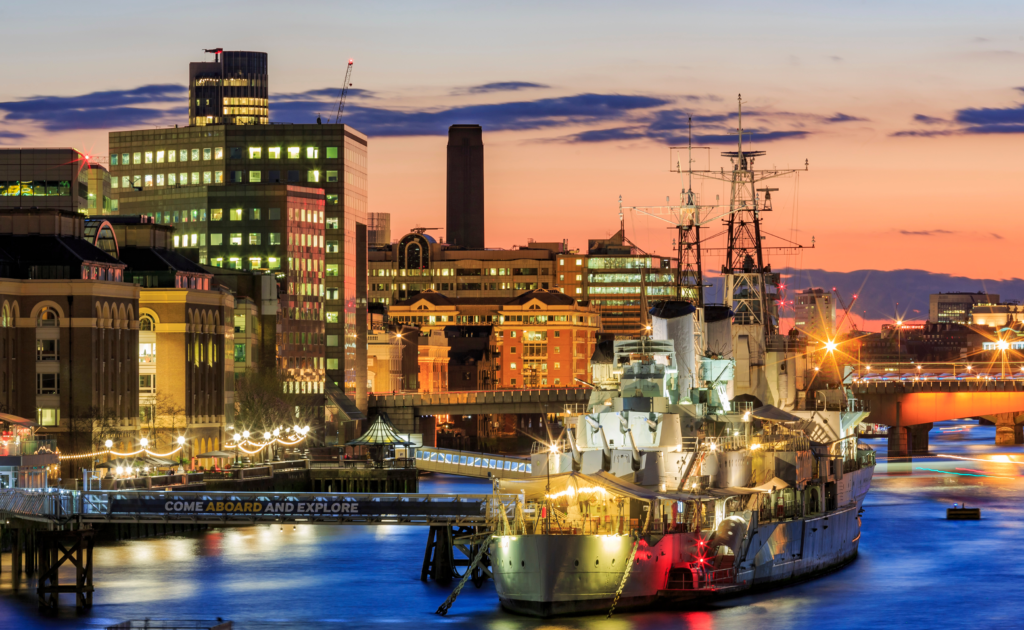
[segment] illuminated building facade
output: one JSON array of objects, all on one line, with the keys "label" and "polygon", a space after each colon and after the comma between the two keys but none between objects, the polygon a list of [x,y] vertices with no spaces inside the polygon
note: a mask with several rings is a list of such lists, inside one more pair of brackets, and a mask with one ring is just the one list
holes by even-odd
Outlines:
[{"label": "illuminated building facade", "polygon": [[83,212],[92,216],[116,214],[116,204],[112,198],[109,172],[103,165],[95,163],[89,163],[87,172],[83,170],[82,175],[87,175],[88,189],[88,197]]},{"label": "illuminated building facade", "polygon": [[111,187],[121,214],[143,214],[176,227],[177,248],[194,248],[199,263],[235,270],[265,270],[276,275],[282,288],[282,312],[296,324],[283,327],[283,334],[299,335],[303,346],[316,349],[316,371],[337,385],[358,408],[366,409],[366,257],[367,143],[365,136],[343,125],[209,125],[201,127],[114,132],[110,134]]},{"label": "illuminated building facade", "polygon": [[214,62],[193,62],[189,64],[189,126],[202,126],[226,124],[246,125],[269,124],[268,54],[260,52],[226,51],[214,49]]},{"label": "illuminated building facade", "polygon": [[804,291],[798,292],[795,308],[794,326],[800,334],[822,344],[835,336],[836,311],[836,299],[831,293],[819,288],[809,288]]},{"label": "illuminated building facade", "polygon": [[33,148],[27,149],[5,148],[0,150],[0,211],[23,208],[57,209],[72,212],[82,211],[88,207],[89,185],[89,164],[85,154],[71,148]]},{"label": "illuminated building facade", "polygon": [[938,323],[972,324],[972,311],[975,305],[984,304],[999,304],[999,296],[994,294],[963,292],[931,294],[929,298],[929,322]]}]

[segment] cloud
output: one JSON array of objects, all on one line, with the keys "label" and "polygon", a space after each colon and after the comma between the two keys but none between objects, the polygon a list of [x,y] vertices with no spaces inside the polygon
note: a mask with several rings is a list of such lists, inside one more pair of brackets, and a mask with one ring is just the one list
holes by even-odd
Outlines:
[{"label": "cloud", "polygon": [[[461,123],[481,124],[488,131],[517,130],[533,130],[583,124],[592,124],[628,118],[637,112],[665,106],[672,102],[666,99],[647,96],[585,93],[571,96],[524,101],[469,105],[418,111],[356,105],[346,108],[345,122],[371,136],[410,136],[445,135],[450,125]],[[298,116],[305,116],[309,119],[315,118],[316,112],[306,103],[297,101],[290,103],[280,103],[271,108],[271,117],[276,120],[293,120]]]},{"label": "cloud", "polygon": [[0,144],[7,144],[7,141],[17,141],[25,138],[27,135],[20,133],[16,132],[6,131],[0,130]]},{"label": "cloud", "polygon": [[944,119],[925,115],[921,114],[914,114],[914,122],[920,122],[926,124],[936,124],[949,122]]},{"label": "cloud", "polygon": [[998,234],[994,233],[990,233],[990,235],[994,238],[998,240],[1004,240],[1004,237]]},{"label": "cloud", "polygon": [[[272,104],[281,101],[315,101],[326,98],[329,101],[337,102],[341,94],[341,88],[336,87],[332,87],[303,91],[305,92],[272,94],[270,99]],[[349,88],[347,98],[376,98],[376,94],[369,90],[354,88]]]},{"label": "cloud", "polygon": [[802,270],[785,268],[776,270],[786,276],[789,295],[793,296],[796,291],[812,287],[837,288],[847,301],[855,294],[858,298],[853,310],[859,316],[866,314],[866,319],[882,319],[894,317],[898,307],[901,314],[918,310],[923,314],[928,311],[929,295],[942,292],[985,292],[999,295],[1002,301],[1024,298],[1024,280],[1016,278],[1007,280],[977,279],[910,269],[884,271],[865,269],[847,272],[839,272],[816,269]]},{"label": "cloud", "polygon": [[836,63],[844,61],[842,57],[835,55],[833,55],[828,58],[831,60]]},{"label": "cloud", "polygon": [[528,82],[512,81],[506,82],[494,82],[456,90],[456,93],[462,93],[477,94],[497,92],[514,91],[529,89],[549,89],[550,85]]},{"label": "cloud", "polygon": [[934,230],[928,230],[916,231],[900,230],[899,233],[906,236],[934,236],[955,234],[955,232],[939,229]]},{"label": "cloud", "polygon": [[954,130],[903,130],[890,134],[894,137],[935,137],[953,135],[958,132]]},{"label": "cloud", "polygon": [[866,122],[867,119],[859,117],[849,115],[841,113],[837,113],[832,116],[825,118],[825,121],[830,123],[851,122],[857,121],[858,122]]},{"label": "cloud", "polygon": [[[79,129],[106,129],[166,123],[175,118],[187,118],[188,107],[180,104],[187,99],[187,87],[176,84],[153,84],[127,90],[114,90],[94,92],[75,96],[36,96],[17,101],[0,102],[0,112],[4,113],[3,122],[38,123],[47,131],[61,131]],[[153,105],[164,105],[164,107],[147,107]]]}]

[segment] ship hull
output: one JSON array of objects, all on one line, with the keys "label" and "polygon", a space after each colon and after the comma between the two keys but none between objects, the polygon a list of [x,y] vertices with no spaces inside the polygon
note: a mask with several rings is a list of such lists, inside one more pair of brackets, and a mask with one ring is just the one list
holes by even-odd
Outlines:
[{"label": "ship hull", "polygon": [[[853,480],[855,490],[847,506],[826,514],[778,522],[750,524],[738,555],[709,560],[710,568],[732,571],[728,581],[690,590],[680,589],[678,579],[670,582],[670,572],[693,561],[694,534],[677,533],[641,542],[617,606],[616,611],[661,607],[686,608],[750,592],[775,589],[806,580],[840,569],[857,558],[860,536],[859,509],[873,469],[866,468],[847,475],[868,478]],[[600,536],[532,535],[496,538],[492,548],[492,571],[501,605],[510,612],[539,617],[607,613],[611,607],[635,542],[628,536]]]}]

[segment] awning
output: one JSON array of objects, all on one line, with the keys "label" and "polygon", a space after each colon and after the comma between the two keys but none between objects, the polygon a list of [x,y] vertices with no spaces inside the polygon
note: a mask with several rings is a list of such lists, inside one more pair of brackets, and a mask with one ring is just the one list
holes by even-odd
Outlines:
[{"label": "awning", "polygon": [[385,414],[381,413],[367,431],[361,436],[347,443],[346,446],[412,446],[413,443],[405,440],[401,437],[390,423]]},{"label": "awning", "polygon": [[[575,497],[596,492],[610,495],[651,501],[657,499],[680,501],[694,499],[694,495],[683,493],[660,492],[643,488],[603,471],[592,474],[572,472],[555,474],[550,476],[550,494],[559,497],[565,497],[570,504],[575,502]],[[548,478],[544,476],[524,479],[498,479],[499,492],[511,494],[523,494],[527,500],[543,499],[547,493]]]},{"label": "awning", "polygon": [[234,458],[236,454],[229,452],[217,450],[197,455],[196,457],[201,458]]},{"label": "awning", "polygon": [[0,421],[8,422],[8,423],[31,429],[39,426],[35,421],[10,414],[4,413],[0,413]]},{"label": "awning", "polygon": [[367,420],[366,415],[360,410],[355,405],[336,384],[328,380],[325,387],[325,394],[329,405],[337,409],[339,413],[338,421],[343,423],[361,420]]},{"label": "awning", "polygon": [[750,412],[752,417],[757,419],[770,421],[783,422],[800,422],[804,419],[784,411],[772,405],[764,405]]}]

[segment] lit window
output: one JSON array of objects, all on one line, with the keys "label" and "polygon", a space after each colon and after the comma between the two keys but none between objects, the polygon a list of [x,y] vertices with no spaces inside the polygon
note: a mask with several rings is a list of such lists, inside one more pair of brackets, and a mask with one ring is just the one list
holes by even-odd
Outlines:
[{"label": "lit window", "polygon": [[132,178],[132,186],[133,186],[137,188],[141,188],[142,186],[142,176],[140,175],[133,175]]},{"label": "lit window", "polygon": [[259,208],[252,208],[250,211],[250,220],[260,220],[261,216],[261,212]]},{"label": "lit window", "polygon": [[177,184],[177,176],[175,173],[171,173],[167,175],[168,179],[168,185],[171,186],[176,186]]},{"label": "lit window", "polygon": [[261,245],[261,233],[249,233],[249,245]]},{"label": "lit window", "polygon": [[179,178],[179,183],[184,186],[188,184],[188,174],[185,172],[181,172]]},{"label": "lit window", "polygon": [[339,201],[339,196],[336,194],[326,194],[326,203],[329,205],[338,205]]},{"label": "lit window", "polygon": [[326,248],[326,253],[338,253],[339,250],[338,241],[334,240],[332,241],[327,241]]},{"label": "lit window", "polygon": [[334,170],[327,170],[326,173],[326,182],[338,182],[338,171]]},{"label": "lit window", "polygon": [[210,233],[210,246],[218,246],[222,244],[222,234],[218,233]]},{"label": "lit window", "polygon": [[271,257],[268,260],[268,268],[271,270],[278,270],[281,266],[281,262],[279,258]]},{"label": "lit window", "polygon": [[131,163],[130,158],[130,154],[126,153],[122,154],[121,164],[124,165],[128,165]]},{"label": "lit window", "polygon": [[142,163],[142,153],[140,152],[135,152],[133,155],[133,163],[137,165]]},{"label": "lit window", "polygon": [[339,370],[339,360],[336,358],[327,358],[327,370]]},{"label": "lit window", "polygon": [[223,264],[224,260],[222,257],[217,257],[219,258],[215,258],[211,259],[211,265],[216,267],[223,268]]},{"label": "lit window", "polygon": [[306,151],[306,155],[307,159],[315,159],[319,157],[319,151],[317,147],[307,147]]},{"label": "lit window", "polygon": [[161,150],[156,152],[156,162],[159,163],[164,163],[165,161],[165,151]]},{"label": "lit window", "polygon": [[280,159],[281,155],[281,147],[268,147],[268,159]]},{"label": "lit window", "polygon": [[333,230],[338,229],[339,225],[339,219],[335,217],[330,217],[326,219],[326,229]]},{"label": "lit window", "polygon": [[329,300],[338,300],[339,290],[336,288],[332,287],[326,289],[326,298]]},{"label": "lit window", "polygon": [[581,274],[577,274],[575,279],[577,280],[575,281],[580,281],[582,280],[582,276]]},{"label": "lit window", "polygon": [[320,174],[318,170],[308,170],[308,176],[307,181],[313,183],[318,183],[320,180]]},{"label": "lit window", "polygon": [[200,173],[198,172],[192,172],[191,175],[191,184],[194,185],[199,185],[200,183]]},{"label": "lit window", "polygon": [[180,245],[180,236],[175,234],[174,239],[174,247],[179,247]]},{"label": "lit window", "polygon": [[203,173],[203,183],[206,184],[211,184],[212,182],[212,172],[208,171],[204,172]]},{"label": "lit window", "polygon": [[287,151],[287,155],[288,159],[299,159],[301,156],[301,147],[288,147]]},{"label": "lit window", "polygon": [[157,174],[156,177],[156,185],[159,186],[164,186],[165,184],[165,175],[163,174]]},{"label": "lit window", "polygon": [[339,275],[339,264],[327,264],[326,269],[325,276],[335,277]]},{"label": "lit window", "polygon": [[575,290],[576,294],[581,294],[582,292],[581,288],[576,288]]},{"label": "lit window", "polygon": [[218,160],[223,159],[223,148],[221,147],[216,147],[214,150],[214,157]]},{"label": "lit window", "polygon": [[517,365],[515,362],[511,362],[513,363],[510,363],[510,368],[511,370],[515,370],[517,369]]},{"label": "lit window", "polygon": [[230,220],[234,221],[238,221],[242,220],[243,216],[243,209],[239,208],[235,208],[230,210]]},{"label": "lit window", "polygon": [[154,182],[153,177],[151,174],[146,174],[144,177],[145,187],[152,187]]},{"label": "lit window", "polygon": [[145,164],[149,164],[153,163],[154,154],[150,151],[151,152],[145,152],[144,155],[144,162]]},{"label": "lit window", "polygon": [[204,148],[203,151],[203,159],[204,161],[208,161],[212,159],[212,149],[210,148]]},{"label": "lit window", "polygon": [[217,184],[222,184],[223,182],[223,171],[215,171],[214,174],[214,183]]},{"label": "lit window", "polygon": [[188,150],[186,149],[181,149],[179,152],[179,161],[183,162],[187,162],[188,160]]},{"label": "lit window", "polygon": [[242,245],[242,233],[231,233],[230,238],[229,245]]},{"label": "lit window", "polygon": [[191,245],[194,247],[198,245],[198,235],[196,234],[191,234],[191,239],[190,237]]},{"label": "lit window", "polygon": [[241,268],[241,258],[233,257],[228,259],[228,268],[237,270]]},{"label": "lit window", "polygon": [[269,245],[281,245],[281,234],[276,232],[269,233]]},{"label": "lit window", "polygon": [[195,162],[200,160],[200,150],[197,148],[191,150],[191,159],[194,163]]},{"label": "lit window", "polygon": [[115,176],[111,178],[111,188],[115,189],[119,188],[119,181],[118,177]]},{"label": "lit window", "polygon": [[37,408],[37,423],[41,426],[59,426],[59,418],[60,410],[57,408]]},{"label": "lit window", "polygon": [[249,270],[256,270],[261,268],[261,257],[253,257],[249,259]]},{"label": "lit window", "polygon": [[261,182],[261,171],[249,171],[249,183],[257,183]]},{"label": "lit window", "polygon": [[559,261],[559,265],[562,266],[564,266],[564,259],[560,259]]},{"label": "lit window", "polygon": [[249,147],[249,159],[262,159],[262,147]]},{"label": "lit window", "polygon": [[339,323],[339,311],[326,311],[326,323]]},{"label": "lit window", "polygon": [[175,150],[171,150],[167,152],[167,160],[170,164],[171,163],[175,162],[177,157],[177,153]]},{"label": "lit window", "polygon": [[338,159],[338,147],[326,147],[326,159]]}]

